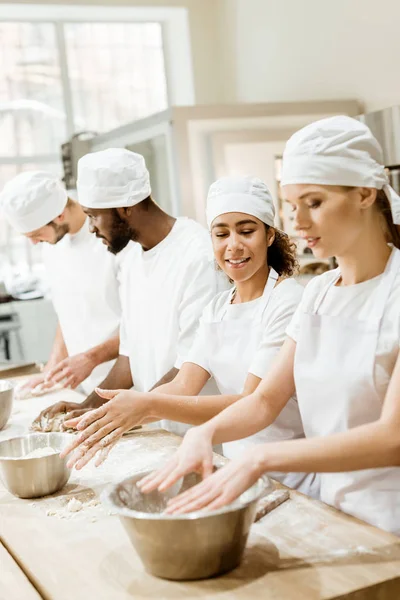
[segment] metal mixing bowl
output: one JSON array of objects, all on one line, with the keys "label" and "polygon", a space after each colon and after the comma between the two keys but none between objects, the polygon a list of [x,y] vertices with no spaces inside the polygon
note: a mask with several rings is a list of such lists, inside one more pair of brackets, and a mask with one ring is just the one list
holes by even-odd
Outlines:
[{"label": "metal mixing bowl", "polygon": [[[12,494],[21,498],[31,498],[44,496],[60,490],[67,482],[70,476],[70,471],[66,466],[67,458],[60,458],[59,453],[70,440],[70,435],[61,433],[45,433],[41,434],[32,434],[0,442],[0,476],[5,486]],[[49,447],[57,450],[57,454],[34,458],[22,458],[34,450]]]},{"label": "metal mixing bowl", "polygon": [[0,430],[5,427],[11,414],[13,401],[14,389],[14,385],[11,381],[4,380],[0,382]]},{"label": "metal mixing bowl", "polygon": [[230,571],[240,563],[250,529],[256,514],[257,500],[274,487],[267,477],[262,477],[235,502],[221,509],[213,511],[198,511],[183,515],[168,515],[163,512],[170,498],[200,482],[200,477],[194,474],[186,476],[165,493],[155,491],[148,494],[142,494],[135,483],[148,473],[140,473],[108,488],[102,493],[102,501],[118,515],[147,571],[156,576],[174,580],[190,580],[207,578]]}]

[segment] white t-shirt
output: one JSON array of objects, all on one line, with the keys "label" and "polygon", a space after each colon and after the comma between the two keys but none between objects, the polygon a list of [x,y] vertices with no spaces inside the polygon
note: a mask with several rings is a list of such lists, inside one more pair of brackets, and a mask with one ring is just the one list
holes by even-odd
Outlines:
[{"label": "white t-shirt", "polygon": [[[400,271],[397,276],[387,302],[382,320],[378,339],[374,370],[374,377],[376,388],[379,394],[383,399],[390,380],[399,351],[400,335]],[[330,286],[318,310],[318,314],[334,316],[342,315],[347,318],[367,319],[372,310],[373,294],[381,280],[382,274],[372,279],[358,284],[347,286]],[[287,333],[294,341],[298,340],[302,315],[312,309],[319,294],[337,275],[337,269],[325,273],[312,279],[305,288],[303,298],[287,329]]]},{"label": "white t-shirt", "polygon": [[[107,251],[106,246],[89,231],[89,223],[87,218],[81,229],[74,235],[67,234],[55,245],[43,244],[43,258],[52,299],[69,356],[83,352],[107,340],[118,332],[121,314],[118,274],[123,255],[118,258]],[[95,386],[101,383],[115,362],[109,361],[96,367],[90,376],[81,385],[86,393],[92,392]]]},{"label": "white t-shirt", "polygon": [[168,236],[156,246],[145,252],[139,244],[134,245],[127,256],[122,271],[121,299],[123,312],[121,330],[120,354],[129,357],[134,387],[139,391],[148,391],[173,367],[180,368],[193,342],[202,310],[219,290],[220,278],[214,265],[210,236],[206,229],[191,219],[185,218],[178,218]]},{"label": "white t-shirt", "polygon": [[[273,360],[283,344],[286,336],[286,330],[301,299],[304,288],[293,279],[286,279],[274,287],[266,309],[263,313],[261,324],[263,333],[258,347],[251,360],[248,372],[253,374],[262,379],[266,374]],[[217,295],[208,305],[203,312],[194,344],[187,357],[185,362],[191,362],[200,366],[212,375],[212,370],[209,366],[209,346],[207,342],[207,330],[205,324],[216,321],[220,321],[222,316],[225,321],[251,318],[257,311],[260,303],[264,302],[263,297],[244,303],[230,304],[230,293],[229,289]],[[241,388],[235,393],[242,393],[247,373]]]}]

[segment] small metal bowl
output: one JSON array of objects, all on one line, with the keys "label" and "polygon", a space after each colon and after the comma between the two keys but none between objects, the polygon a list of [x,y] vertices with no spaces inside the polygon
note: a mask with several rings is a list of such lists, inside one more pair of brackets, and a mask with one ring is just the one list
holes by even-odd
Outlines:
[{"label": "small metal bowl", "polygon": [[255,517],[258,499],[274,486],[266,476],[261,478],[235,502],[221,509],[212,511],[198,511],[182,515],[168,515],[164,513],[169,499],[197,484],[202,479],[197,474],[191,474],[181,480],[165,493],[154,491],[149,494],[142,494],[135,483],[149,473],[140,473],[104,490],[101,499],[120,519],[146,570],[155,576],[173,580],[191,580],[207,578],[227,572],[233,569],[240,563],[250,529]]},{"label": "small metal bowl", "polygon": [[12,410],[14,391],[14,384],[10,381],[4,380],[0,382],[0,430],[4,428],[8,421],[11,414]]},{"label": "small metal bowl", "polygon": [[[0,474],[5,487],[14,495],[21,498],[34,498],[51,494],[61,489],[67,482],[70,476],[70,471],[66,466],[67,458],[61,459],[59,454],[71,438],[67,434],[57,433],[45,433],[41,434],[32,434],[0,442]],[[32,458],[22,458],[35,450],[50,447],[58,452],[47,456]]]}]

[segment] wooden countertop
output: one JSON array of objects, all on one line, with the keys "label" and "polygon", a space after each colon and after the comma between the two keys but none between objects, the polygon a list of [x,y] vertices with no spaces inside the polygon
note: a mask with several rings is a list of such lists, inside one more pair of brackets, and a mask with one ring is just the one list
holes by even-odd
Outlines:
[{"label": "wooden countertop", "polygon": [[42,598],[31,584],[23,571],[22,571],[3,545],[0,542],[0,563],[1,567],[0,574],[0,600],[39,600]]},{"label": "wooden countertop", "polygon": [[[296,492],[291,492],[291,498],[253,525],[242,564],[234,571],[219,578],[193,582],[175,582],[158,579],[146,573],[118,518],[108,515],[103,506],[91,506],[87,501],[101,491],[107,483],[121,479],[134,473],[156,467],[172,453],[179,443],[179,438],[160,429],[136,433],[124,438],[111,454],[107,462],[97,469],[90,464],[80,472],[73,472],[69,483],[56,495],[37,500],[19,500],[0,487],[0,538],[44,599],[57,600],[102,600],[195,599],[199,598],[229,600],[238,599],[287,600],[342,599],[367,600],[378,598],[384,600],[400,597],[400,539],[356,520]],[[66,397],[77,399],[78,395],[70,391],[62,391],[45,397],[15,402],[15,412],[9,425],[0,434],[0,440],[21,434],[41,406]],[[69,514],[64,505],[73,496],[86,502],[83,511]],[[21,588],[20,598],[30,598]]]}]

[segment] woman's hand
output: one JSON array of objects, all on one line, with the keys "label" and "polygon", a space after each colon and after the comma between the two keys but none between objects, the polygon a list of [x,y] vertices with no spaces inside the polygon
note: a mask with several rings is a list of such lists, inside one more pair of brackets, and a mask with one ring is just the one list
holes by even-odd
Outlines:
[{"label": "woman's hand", "polygon": [[178,450],[162,469],[154,472],[139,481],[137,485],[144,494],[156,489],[164,491],[170,487],[182,477],[190,473],[196,472],[201,474],[204,480],[212,474],[213,468],[212,434],[203,426],[199,426],[191,429],[187,432]]},{"label": "woman's hand", "polygon": [[214,510],[222,507],[232,502],[256,482],[262,473],[259,462],[256,457],[257,447],[249,449],[240,459],[233,460],[225,466],[219,469],[206,479],[199,484],[170,500],[166,510],[166,514],[181,514],[196,511],[201,509]]},{"label": "woman's hand", "polygon": [[151,400],[146,394],[142,394],[129,390],[103,390],[96,387],[96,392],[100,397],[110,400],[97,409],[90,411],[83,416],[65,421],[64,427],[74,428],[82,432],[64,449],[60,456],[64,457],[76,450],[67,463],[68,468],[81,469],[93,458],[98,451],[102,451],[95,464],[99,466],[107,457],[111,449],[123,435],[133,427],[142,424],[150,415]]}]

